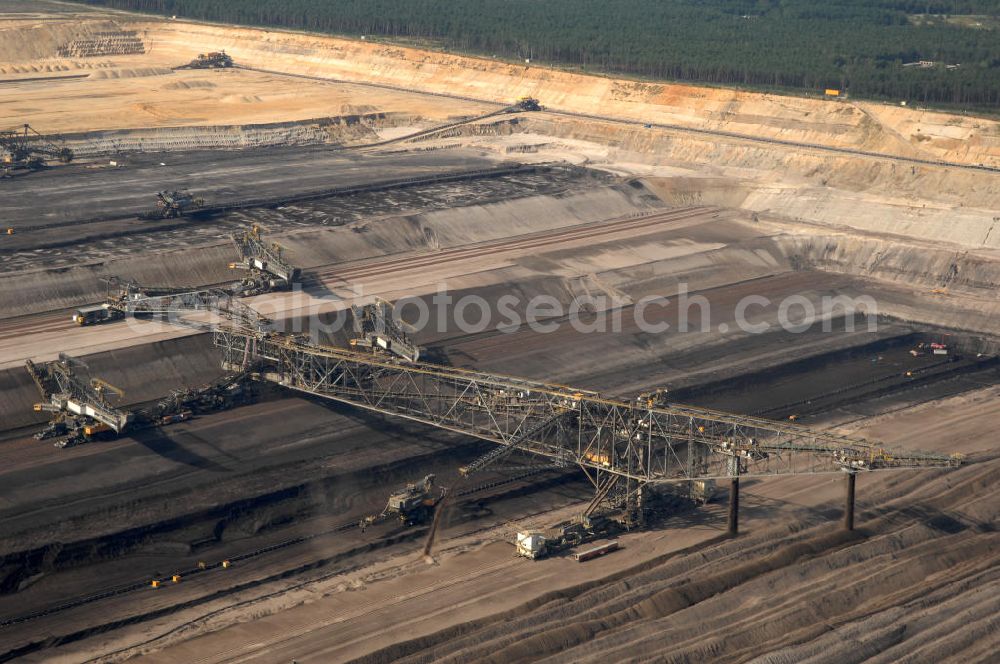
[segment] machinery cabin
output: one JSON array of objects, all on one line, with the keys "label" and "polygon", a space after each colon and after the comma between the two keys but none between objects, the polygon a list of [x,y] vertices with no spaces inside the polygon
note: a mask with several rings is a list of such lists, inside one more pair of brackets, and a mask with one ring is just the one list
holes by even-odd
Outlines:
[{"label": "machinery cabin", "polygon": [[361,307],[353,304],[354,326],[358,337],[349,341],[352,347],[370,348],[376,351],[385,351],[409,362],[416,362],[420,355],[420,348],[411,341],[395,318],[392,304],[375,297],[375,301]]}]

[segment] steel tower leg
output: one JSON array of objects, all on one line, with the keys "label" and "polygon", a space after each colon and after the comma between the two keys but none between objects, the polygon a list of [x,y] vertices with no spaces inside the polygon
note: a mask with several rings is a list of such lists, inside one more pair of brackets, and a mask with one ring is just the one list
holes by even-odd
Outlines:
[{"label": "steel tower leg", "polygon": [[854,530],[854,517],[855,495],[856,473],[852,472],[848,472],[846,486],[846,500],[844,518],[844,529],[850,531]]},{"label": "steel tower leg", "polygon": [[739,476],[732,476],[729,494],[728,531],[731,536],[736,536],[738,532],[739,487]]}]

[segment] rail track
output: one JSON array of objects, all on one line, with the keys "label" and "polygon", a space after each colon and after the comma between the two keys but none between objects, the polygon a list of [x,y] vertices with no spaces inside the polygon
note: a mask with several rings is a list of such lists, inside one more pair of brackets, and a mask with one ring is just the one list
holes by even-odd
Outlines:
[{"label": "rail track", "polygon": [[345,281],[374,276],[397,269],[412,269],[426,267],[441,263],[475,258],[512,250],[537,249],[564,243],[630,231],[639,231],[672,222],[680,222],[718,211],[717,207],[693,207],[674,208],[666,212],[656,212],[640,216],[608,221],[591,222],[566,228],[528,234],[510,239],[492,241],[403,258],[393,258],[352,268],[334,267],[314,273],[313,278],[317,280],[329,277],[335,277]]},{"label": "rail track", "polygon": [[[393,179],[363,184],[305,192],[284,196],[253,199],[244,199],[201,207],[184,213],[181,217],[198,217],[256,208],[273,208],[323,199],[437,184],[532,173],[543,170],[545,166],[516,164],[487,169],[476,169],[425,176]],[[137,212],[125,214],[105,215],[73,220],[54,222],[31,226],[25,233],[113,221],[136,220]],[[45,248],[76,244],[78,239],[63,243],[46,244]],[[177,222],[177,227],[188,222]],[[158,230],[165,230],[164,226],[159,226]]]},{"label": "rail track", "polygon": [[[442,263],[485,256],[499,252],[527,249],[539,249],[563,243],[631,231],[639,231],[670,223],[677,223],[720,211],[718,208],[691,206],[604,221],[589,222],[559,229],[534,232],[500,240],[482,242],[433,252],[353,261],[348,263],[322,266],[303,275],[302,284],[307,285],[319,285],[324,279],[334,278],[345,282],[375,276],[395,270],[427,267]],[[0,340],[54,330],[76,328],[65,313],[26,316],[0,322]],[[224,286],[224,282],[208,286]]]},{"label": "rail track", "polygon": [[63,327],[55,323],[66,323],[66,327],[71,326],[70,313],[59,312],[61,313],[49,313],[38,315],[32,315],[10,319],[0,320],[0,340],[22,337]]}]

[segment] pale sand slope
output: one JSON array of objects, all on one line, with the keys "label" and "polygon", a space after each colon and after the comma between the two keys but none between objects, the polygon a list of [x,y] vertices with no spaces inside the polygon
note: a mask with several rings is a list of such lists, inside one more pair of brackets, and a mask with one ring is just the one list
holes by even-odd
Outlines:
[{"label": "pale sand slope", "polygon": [[275,70],[393,85],[423,91],[460,95],[505,102],[527,94],[539,98],[543,104],[558,109],[708,129],[718,129],[763,137],[974,163],[1000,163],[1000,125],[995,121],[969,117],[868,104],[800,98],[676,84],[644,83],[554,70],[354,40],[281,32],[173,22],[144,24],[158,57],[187,58],[206,48],[224,48],[245,65]]},{"label": "pale sand slope", "polygon": [[87,72],[85,78],[10,83],[0,86],[0,128],[14,127],[27,122],[44,133],[69,133],[104,130],[173,127],[247,125],[364,115],[387,115],[380,123],[424,121],[443,122],[454,117],[476,115],[492,110],[490,106],[357,86],[304,80],[241,70],[207,71],[184,70],[173,71],[162,66],[142,67],[134,63],[115,62],[106,68]]},{"label": "pale sand slope", "polygon": [[204,51],[225,49],[242,65],[291,73],[391,85],[415,90],[507,102],[524,95],[536,96],[550,108],[706,129],[723,130],[761,137],[969,163],[1000,164],[1000,124],[991,120],[877,104],[800,98],[687,85],[636,82],[363,41],[308,34],[171,21],[153,21],[138,17],[133,21],[124,16],[113,25],[106,21],[49,22],[41,26],[20,21],[0,23],[5,38],[0,41],[0,71],[14,73],[68,65],[56,57],[56,48],[76,37],[115,26],[139,32],[146,46],[146,55],[111,58],[118,67],[175,66],[185,63]]}]

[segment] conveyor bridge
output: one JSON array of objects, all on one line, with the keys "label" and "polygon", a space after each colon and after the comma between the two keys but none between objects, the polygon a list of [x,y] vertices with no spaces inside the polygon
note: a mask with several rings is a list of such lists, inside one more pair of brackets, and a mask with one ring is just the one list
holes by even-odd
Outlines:
[{"label": "conveyor bridge", "polygon": [[861,439],[787,424],[643,398],[631,401],[604,398],[597,393],[554,384],[394,358],[387,355],[314,345],[298,337],[219,327],[214,333],[215,344],[222,349],[224,367],[231,370],[253,369],[265,379],[287,387],[390,416],[403,418],[486,440],[546,458],[561,465],[577,465],[587,474],[602,500],[617,507],[638,507],[644,485],[713,479],[957,466],[959,457],[891,448]]}]

